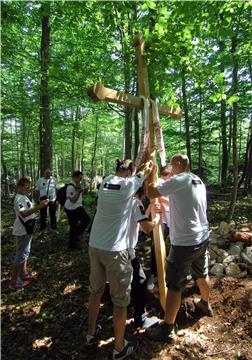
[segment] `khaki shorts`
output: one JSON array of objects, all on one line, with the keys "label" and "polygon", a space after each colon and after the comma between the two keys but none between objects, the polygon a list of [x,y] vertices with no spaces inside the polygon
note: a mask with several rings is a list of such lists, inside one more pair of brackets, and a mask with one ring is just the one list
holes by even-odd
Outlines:
[{"label": "khaki shorts", "polygon": [[130,256],[128,250],[126,250],[115,252],[102,250],[95,248],[89,247],[90,267],[90,290],[92,294],[103,294],[107,280],[109,282],[110,288],[110,293],[113,304],[123,307],[127,307],[130,302],[130,296],[132,276],[132,269]]}]

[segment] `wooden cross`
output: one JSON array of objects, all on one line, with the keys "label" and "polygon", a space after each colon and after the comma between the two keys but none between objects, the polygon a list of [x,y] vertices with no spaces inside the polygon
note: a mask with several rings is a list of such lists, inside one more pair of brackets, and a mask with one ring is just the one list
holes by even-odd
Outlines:
[{"label": "wooden cross", "polygon": [[[115,103],[135,108],[142,109],[144,105],[143,101],[140,97],[127,94],[123,92],[104,87],[102,83],[97,83],[88,89],[88,95],[95,101],[103,101]],[[164,310],[165,308],[166,296],[165,273],[165,266],[166,250],[163,235],[162,226],[159,225],[154,228],[153,233],[154,242],[156,257],[158,279],[160,302]],[[138,80],[138,87],[139,95],[142,95],[150,100],[150,95],[147,66],[144,57],[145,44],[141,36],[136,36],[134,40],[134,44],[136,51],[137,72]],[[149,150],[150,158],[155,164],[156,162],[155,152],[154,131],[152,111],[149,111],[150,148]],[[178,108],[172,108],[159,104],[158,109],[160,114],[170,116],[174,118],[178,118],[182,111]],[[149,101],[149,107],[151,107],[151,101]]]}]

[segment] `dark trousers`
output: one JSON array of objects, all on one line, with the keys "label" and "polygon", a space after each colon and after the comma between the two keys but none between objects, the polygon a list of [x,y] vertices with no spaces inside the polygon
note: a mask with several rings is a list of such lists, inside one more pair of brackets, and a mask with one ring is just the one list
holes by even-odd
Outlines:
[{"label": "dark trousers", "polygon": [[56,201],[51,201],[53,202],[49,202],[47,206],[41,209],[40,210],[40,231],[43,231],[46,227],[47,210],[49,207],[50,221],[51,228],[55,229],[57,228],[56,219],[56,212],[57,206]]},{"label": "dark trousers", "polygon": [[79,237],[84,231],[90,222],[90,218],[82,206],[74,210],[69,210],[65,209],[67,215],[70,228],[69,235],[69,248],[72,248],[77,247],[76,246],[79,241]]},{"label": "dark trousers", "polygon": [[146,301],[147,289],[146,283],[147,283],[145,274],[140,263],[139,262],[137,258],[134,258],[131,262],[133,269],[133,279],[131,285],[131,295],[133,303],[134,309],[134,318],[135,324],[141,326],[142,320],[142,316],[145,312]]}]

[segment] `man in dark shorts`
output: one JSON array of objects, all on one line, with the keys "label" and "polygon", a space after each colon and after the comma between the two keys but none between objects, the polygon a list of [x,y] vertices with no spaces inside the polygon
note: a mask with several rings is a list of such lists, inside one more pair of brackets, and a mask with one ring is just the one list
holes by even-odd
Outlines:
[{"label": "man in dark shorts", "polygon": [[200,291],[201,296],[200,300],[195,301],[195,306],[199,308],[203,313],[209,316],[213,316],[213,312],[209,302],[210,280],[208,272],[209,255],[207,249],[209,234],[209,227],[206,214],[207,204],[205,186],[200,178],[194,174],[190,172],[190,166],[188,156],[181,154],[175,154],[171,161],[173,176],[166,182],[156,187],[150,184],[148,190],[148,195],[151,199],[163,196],[169,196],[170,204],[170,214],[171,218],[170,235],[171,245],[166,265],[166,284],[168,289],[164,321],[160,323],[158,327],[146,330],[146,335],[150,338],[157,341],[168,342],[175,339],[174,325],[179,308],[181,304],[181,296],[187,282],[187,276],[191,274],[195,278]]}]

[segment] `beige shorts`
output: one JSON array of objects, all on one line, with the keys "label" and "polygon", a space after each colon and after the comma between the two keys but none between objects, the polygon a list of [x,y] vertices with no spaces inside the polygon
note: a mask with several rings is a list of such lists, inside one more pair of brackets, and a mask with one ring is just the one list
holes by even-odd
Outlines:
[{"label": "beige shorts", "polygon": [[130,302],[130,296],[132,276],[132,269],[130,256],[128,250],[116,252],[102,250],[95,248],[89,247],[90,267],[90,289],[91,293],[96,294],[103,294],[107,280],[109,282],[110,288],[110,293],[113,304],[123,307],[127,307]]}]

